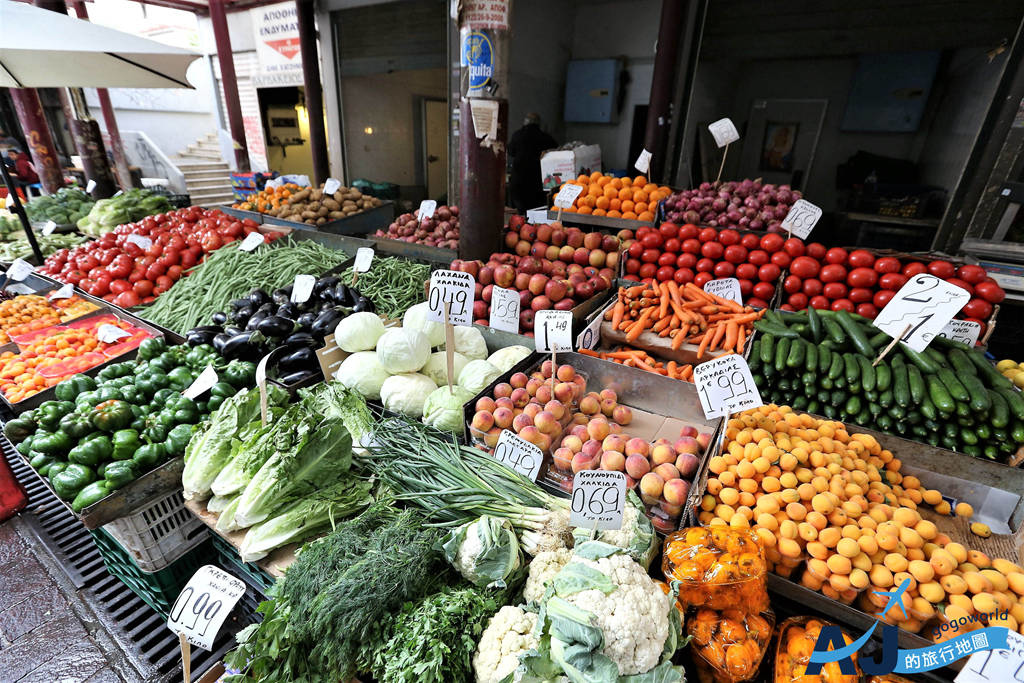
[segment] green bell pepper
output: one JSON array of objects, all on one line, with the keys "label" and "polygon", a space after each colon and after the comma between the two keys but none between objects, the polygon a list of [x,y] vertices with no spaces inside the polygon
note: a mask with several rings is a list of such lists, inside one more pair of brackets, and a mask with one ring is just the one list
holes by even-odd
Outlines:
[{"label": "green bell pepper", "polygon": [[253,385],[255,382],[255,376],[256,364],[248,361],[232,360],[220,375],[222,379],[233,386],[238,389]]},{"label": "green bell pepper", "polygon": [[135,381],[135,387],[139,393],[148,399],[153,397],[159,390],[169,387],[170,383],[170,378],[162,371],[154,370],[146,374],[138,376]]},{"label": "green bell pepper", "polygon": [[124,429],[114,432],[111,439],[113,448],[111,456],[114,461],[130,460],[135,452],[141,445],[139,438],[139,432],[134,429]]},{"label": "green bell pepper", "polygon": [[190,367],[196,370],[203,370],[216,356],[216,350],[210,345],[204,343],[190,349],[185,357],[185,363]]},{"label": "green bell pepper", "polygon": [[97,389],[97,383],[92,377],[82,374],[76,374],[57,384],[55,388],[55,395],[58,400],[64,400],[75,401],[80,394]]},{"label": "green bell pepper", "polygon": [[84,465],[95,466],[111,457],[113,450],[113,446],[109,437],[105,435],[101,435],[81,442],[70,451],[67,458],[70,462]]},{"label": "green bell pepper", "polygon": [[209,412],[211,413],[217,410],[223,403],[226,399],[221,396],[211,396],[209,400],[206,403],[206,409],[202,412]]},{"label": "green bell pepper", "polygon": [[79,413],[70,413],[61,418],[59,425],[59,429],[68,435],[71,439],[79,439],[84,436],[93,431],[93,427],[87,415]]},{"label": "green bell pepper", "polygon": [[195,378],[192,372],[187,367],[176,367],[168,372],[167,376],[170,382],[170,387],[178,391],[182,391],[192,384]]},{"label": "green bell pepper", "polygon": [[142,434],[145,440],[155,443],[161,443],[165,441],[169,431],[169,427],[154,423],[148,423]]},{"label": "green bell pepper", "polygon": [[35,434],[32,434],[16,445],[16,449],[22,456],[27,456],[32,449],[32,444],[35,438]]},{"label": "green bell pepper", "polygon": [[179,424],[169,431],[166,442],[166,449],[168,456],[172,458],[183,454],[190,440],[195,429],[194,425],[188,424]]},{"label": "green bell pepper", "polygon": [[6,422],[3,429],[4,434],[12,443],[17,444],[23,441],[35,432],[37,425],[35,421],[26,419],[23,416]]},{"label": "green bell pepper", "polygon": [[131,461],[117,461],[107,464],[103,476],[110,486],[111,490],[119,488],[134,480],[136,475]]},{"label": "green bell pepper", "polygon": [[137,404],[145,400],[143,395],[133,384],[129,384],[120,388],[124,400],[131,404]]},{"label": "green bell pepper", "polygon": [[154,395],[149,405],[156,406],[157,408],[161,408],[166,404],[167,400],[180,393],[168,387],[159,389]]},{"label": "green bell pepper", "polygon": [[104,476],[108,463],[104,463],[99,465],[96,469],[97,476],[101,479],[105,477]]},{"label": "green bell pepper", "polygon": [[89,484],[79,491],[73,500],[71,507],[74,512],[79,512],[83,509],[100,501],[112,492],[113,488],[107,480],[100,480]]},{"label": "green bell pepper", "polygon": [[137,358],[141,360],[151,360],[157,357],[167,349],[166,343],[163,338],[153,337],[142,341],[137,351]]},{"label": "green bell pepper", "polygon": [[167,455],[167,451],[164,443],[154,443],[141,446],[132,457],[132,461],[137,472],[142,473],[147,472],[155,467],[163,461]]},{"label": "green bell pepper", "polygon": [[90,407],[90,408],[101,402],[98,392],[96,390],[84,392],[78,395],[75,400],[75,404],[80,408],[84,406]]},{"label": "green bell pepper", "polygon": [[38,433],[33,443],[33,450],[50,455],[59,455],[67,453],[72,447],[72,440],[67,434],[59,431],[53,433],[43,432]]},{"label": "green bell pepper", "polygon": [[96,393],[100,400],[100,402],[112,400],[123,400],[123,395],[120,388],[108,384],[100,386]]},{"label": "green bell pepper", "polygon": [[211,397],[229,398],[234,396],[238,390],[234,386],[229,383],[221,381],[217,381],[210,390]]},{"label": "green bell pepper", "polygon": [[34,452],[29,461],[30,466],[37,471],[39,471],[45,466],[55,462],[55,457],[38,452]]},{"label": "green bell pepper", "polygon": [[54,477],[51,482],[58,497],[64,500],[71,500],[86,486],[96,479],[96,474],[91,468],[78,464],[70,464]]},{"label": "green bell pepper", "polygon": [[123,362],[110,365],[106,367],[97,374],[97,378],[102,381],[105,380],[115,379],[131,375],[136,365],[132,362]]},{"label": "green bell pepper", "polygon": [[61,407],[57,401],[46,401],[38,406],[37,417],[38,426],[48,431],[55,431],[58,427],[61,419],[64,415]]},{"label": "green bell pepper", "polygon": [[52,484],[54,479],[57,475],[65,470],[69,465],[69,463],[63,462],[54,462],[49,468],[46,476],[47,476],[52,486]]},{"label": "green bell pepper", "polygon": [[196,402],[182,395],[178,395],[168,400],[165,405],[163,413],[171,413],[173,417],[173,424],[194,423],[200,418],[200,412]]},{"label": "green bell pepper", "polygon": [[103,431],[112,432],[128,427],[134,419],[130,405],[120,400],[108,400],[96,406],[91,416],[93,426]]}]

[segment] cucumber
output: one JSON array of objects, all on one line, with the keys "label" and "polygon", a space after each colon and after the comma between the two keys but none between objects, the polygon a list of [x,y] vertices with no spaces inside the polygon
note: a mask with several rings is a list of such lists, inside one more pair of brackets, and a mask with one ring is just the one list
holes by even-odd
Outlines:
[{"label": "cucumber", "polygon": [[911,396],[909,387],[907,367],[904,365],[894,366],[893,372],[894,376],[893,383],[893,394],[896,404],[905,409],[911,405]]},{"label": "cucumber", "polygon": [[971,410],[969,404],[957,401],[956,404],[955,412],[958,418],[966,421],[968,420],[972,422],[974,421],[974,415]]},{"label": "cucumber", "polygon": [[912,434],[918,438],[923,438],[927,436],[928,430],[922,425],[914,425],[911,429]]},{"label": "cucumber", "polygon": [[822,321],[821,317],[813,307],[807,308],[808,318],[808,323],[813,341],[816,343],[821,341],[823,336]]},{"label": "cucumber", "polygon": [[788,378],[780,378],[776,383],[776,387],[781,391],[785,392],[792,389],[792,384]]},{"label": "cucumber", "polygon": [[1010,414],[1018,420],[1024,420],[1024,399],[1021,393],[1011,388],[1001,388],[997,387],[996,390],[1003,398],[1007,403]]},{"label": "cucumber", "polygon": [[875,354],[873,348],[868,341],[867,337],[860,325],[850,316],[848,312],[841,310],[837,312],[836,318],[843,331],[847,333],[848,337],[854,348],[859,354],[873,358]]},{"label": "cucumber", "polygon": [[956,426],[950,423],[946,423],[943,429],[943,437],[946,439],[955,439],[957,436],[959,431]]},{"label": "cucumber", "polygon": [[781,373],[785,371],[786,365],[786,359],[789,353],[791,344],[793,340],[787,337],[778,338],[775,348],[774,363],[775,370]]},{"label": "cucumber", "polygon": [[938,372],[941,366],[940,366],[928,357],[915,351],[909,347],[903,344],[899,344],[900,350],[912,364],[916,366],[926,375],[932,375]]},{"label": "cucumber", "polygon": [[795,397],[793,401],[791,406],[794,410],[798,410],[802,411],[806,410],[806,408],[809,402],[805,395],[800,395]]},{"label": "cucumber", "polygon": [[943,383],[934,375],[929,375],[927,379],[928,395],[932,402],[939,411],[949,414],[952,414],[956,409],[956,403],[951,397]]},{"label": "cucumber", "polygon": [[882,392],[879,396],[878,403],[884,408],[889,408],[893,403],[894,399],[893,390],[888,388],[886,391]]},{"label": "cucumber", "polygon": [[760,339],[754,340],[754,342],[750,350],[750,354],[748,360],[748,366],[753,374],[754,371],[761,369],[761,362],[759,348]]},{"label": "cucumber", "polygon": [[830,402],[831,398],[831,394],[829,390],[822,388],[815,396],[816,400],[821,403],[826,403]]},{"label": "cucumber", "polygon": [[864,398],[868,401],[872,402],[877,401],[879,394],[875,389],[870,391],[864,391]]},{"label": "cucumber", "polygon": [[829,419],[836,419],[838,416],[838,410],[834,404],[828,403],[823,406],[822,412],[825,417]]},{"label": "cucumber", "polygon": [[832,360],[832,353],[828,348],[821,346],[816,346],[818,357],[818,363],[817,370],[822,377],[826,376]]},{"label": "cucumber", "polygon": [[836,406],[840,406],[846,402],[849,396],[845,391],[836,389],[832,392],[830,398],[830,403]]},{"label": "cucumber", "polygon": [[959,402],[966,403],[970,400],[970,395],[965,387],[957,378],[953,371],[947,368],[941,368],[938,374],[938,377],[945,387],[953,399]]},{"label": "cucumber", "polygon": [[875,372],[876,380],[875,386],[878,391],[883,392],[887,390],[891,386],[892,380],[892,371],[888,364],[883,360],[874,368]]},{"label": "cucumber", "polygon": [[800,376],[800,380],[803,385],[809,389],[815,385],[817,378],[816,374],[810,371],[806,371]]},{"label": "cucumber", "polygon": [[[765,311],[763,318],[769,324],[785,328],[787,327],[784,317],[776,311],[769,309]],[[792,318],[797,317],[794,314]]]},{"label": "cucumber", "polygon": [[930,432],[925,438],[925,442],[933,446],[939,446],[939,436],[933,432]]},{"label": "cucumber", "polygon": [[834,385],[836,389],[847,390],[847,383],[844,377],[841,376],[834,381]]},{"label": "cucumber", "polygon": [[800,339],[794,339],[791,343],[789,353],[786,360],[786,368],[792,368],[803,367],[806,355],[807,343]]},{"label": "cucumber", "polygon": [[764,376],[760,374],[752,369],[751,376],[753,380],[755,385],[759,386],[763,386],[766,384]]},{"label": "cucumber", "polygon": [[968,393],[971,408],[977,413],[987,415],[993,405],[986,389],[979,378],[975,374],[967,373],[958,373],[960,382],[964,386]]},{"label": "cucumber", "polygon": [[855,388],[859,388],[860,372],[859,364],[852,353],[843,353],[845,373],[845,378],[849,387],[852,392]]},{"label": "cucumber", "polygon": [[883,414],[877,417],[877,425],[880,430],[888,432],[892,430],[894,424],[894,420],[889,414]]},{"label": "cucumber", "polygon": [[926,394],[923,399],[923,400],[917,403],[920,411],[927,420],[938,420],[938,410]]},{"label": "cucumber", "polygon": [[871,365],[871,360],[862,355],[855,356],[860,368],[861,388],[866,392],[870,392],[874,390],[876,383],[876,377],[875,370]]},{"label": "cucumber", "polygon": [[812,400],[807,404],[806,412],[817,415],[820,414],[821,406],[820,402],[816,400]]},{"label": "cucumber", "polygon": [[978,442],[978,437],[975,432],[969,429],[961,429],[960,432],[959,437],[962,443],[966,445],[976,445]]},{"label": "cucumber", "polygon": [[827,375],[829,379],[834,380],[838,379],[842,374],[844,367],[844,361],[842,355],[838,352],[832,352],[830,364]]},{"label": "cucumber", "polygon": [[809,342],[806,346],[805,366],[808,372],[815,373],[818,369],[818,348],[813,344]]},{"label": "cucumber", "polygon": [[760,346],[758,350],[761,363],[765,365],[771,365],[774,361],[774,349],[775,337],[770,334],[764,334],[759,336]]},{"label": "cucumber", "polygon": [[799,333],[787,327],[773,324],[764,319],[755,322],[753,327],[757,330],[765,334],[770,334],[779,337],[794,339],[800,337]]},{"label": "cucumber", "polygon": [[851,420],[854,422],[861,425],[868,424],[872,422],[872,416],[868,409],[865,407]]},{"label": "cucumber", "polygon": [[868,410],[872,417],[877,417],[884,410],[879,404],[875,402],[868,403]]},{"label": "cucumber", "polygon": [[991,429],[989,425],[984,423],[981,423],[976,426],[974,430],[980,440],[984,441],[990,438],[991,434]]},{"label": "cucumber", "polygon": [[926,347],[923,353],[927,356],[940,367],[950,367],[950,363],[948,362],[947,358],[942,352],[935,348],[931,347]]},{"label": "cucumber", "polygon": [[870,345],[876,352],[882,349],[891,341],[891,337],[885,331],[879,331],[868,339]]},{"label": "cucumber", "polygon": [[1000,392],[988,388],[986,391],[991,402],[991,407],[989,413],[989,420],[993,427],[998,428],[1005,428],[1009,423],[1009,405]]},{"label": "cucumber", "polygon": [[992,388],[1000,389],[1004,388],[1014,390],[1012,382],[996,370],[994,366],[990,363],[981,352],[973,350],[965,352],[969,360],[974,364],[978,371],[979,376],[983,378],[988,386]]},{"label": "cucumber", "polygon": [[910,389],[911,401],[914,403],[920,403],[928,394],[925,381],[918,367],[914,365],[907,365],[908,380]]},{"label": "cucumber", "polygon": [[982,454],[982,449],[975,444],[962,445],[962,446],[959,450],[964,453],[973,457],[980,457]]},{"label": "cucumber", "polygon": [[966,354],[957,349],[950,349],[947,354],[947,358],[956,374],[961,377],[968,375],[977,376],[977,370],[973,363],[971,363]]},{"label": "cucumber", "polygon": [[1018,420],[1015,420],[1009,434],[1011,440],[1019,444],[1024,443],[1024,423]]},{"label": "cucumber", "polygon": [[840,348],[847,342],[847,340],[842,328],[840,326],[835,320],[826,317],[822,319],[823,326],[828,337],[832,341]]},{"label": "cucumber", "polygon": [[845,403],[843,410],[848,416],[856,416],[861,410],[861,402],[859,396],[851,396]]},{"label": "cucumber", "polygon": [[834,388],[834,384],[833,380],[826,375],[823,375],[819,377],[817,384],[821,389],[830,390]]},{"label": "cucumber", "polygon": [[999,458],[999,449],[995,446],[990,444],[983,447],[983,456],[989,459],[995,460]]}]

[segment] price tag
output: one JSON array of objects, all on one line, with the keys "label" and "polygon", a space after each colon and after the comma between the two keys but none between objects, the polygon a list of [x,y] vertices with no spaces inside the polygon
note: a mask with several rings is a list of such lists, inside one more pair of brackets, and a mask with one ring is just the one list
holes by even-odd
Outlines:
[{"label": "price tag", "polygon": [[582,193],[583,189],[582,185],[571,184],[567,184],[560,189],[554,200],[554,207],[564,209],[571,208],[578,196]]},{"label": "price tag", "polygon": [[306,274],[298,274],[295,278],[290,299],[294,303],[304,303],[310,298],[316,279],[314,276]]},{"label": "price tag", "polygon": [[74,294],[74,286],[69,283],[50,293],[48,297],[50,300],[71,298]]},{"label": "price tag", "polygon": [[5,290],[7,293],[16,294],[33,294],[34,290],[26,285],[21,283],[15,283],[6,287]]},{"label": "price tag", "polygon": [[1020,682],[1024,677],[1024,636],[1006,628],[1008,649],[997,649],[973,652],[955,679],[955,683],[989,683]]},{"label": "price tag", "polygon": [[52,234],[55,230],[57,228],[57,224],[52,220],[48,220],[43,226],[41,231],[44,236],[48,236]]},{"label": "price tag", "polygon": [[445,317],[445,303],[450,303],[449,322],[454,325],[468,326],[472,325],[475,288],[475,279],[471,274],[459,271],[445,270],[438,270],[431,273],[428,301],[428,321],[444,323]]},{"label": "price tag", "polygon": [[912,277],[896,294],[873,321],[873,325],[918,352],[922,352],[930,342],[952,319],[970,299],[970,295],[966,290],[928,274],[919,274]]},{"label": "price tag", "polygon": [[265,242],[264,236],[258,232],[251,232],[243,239],[238,248],[243,251],[250,252],[254,251],[254,250]]},{"label": "price tag", "polygon": [[733,122],[728,118],[724,118],[711,123],[708,127],[719,148],[723,147],[735,141],[739,140],[740,136]]},{"label": "price tag", "polygon": [[572,351],[572,311],[543,310],[536,313],[534,328],[536,351],[541,352],[559,352]]},{"label": "price tag", "polygon": [[515,334],[519,334],[519,318],[521,301],[517,291],[499,287],[495,285],[492,289],[489,318],[489,327],[510,332]]},{"label": "price tag", "polygon": [[148,250],[152,245],[152,239],[143,235],[133,234],[128,234],[125,239],[126,243],[134,244],[144,250]]},{"label": "price tag", "polygon": [[122,195],[123,194],[123,190],[119,190],[111,197],[118,197]]},{"label": "price tag", "polygon": [[708,361],[694,367],[693,373],[702,408],[707,419],[720,417],[763,405],[763,401],[755,384],[746,361],[739,355],[732,354]]},{"label": "price tag", "polygon": [[218,381],[218,376],[213,366],[209,364],[196,379],[186,390],[182,392],[182,395],[190,399],[194,399],[211,389]]},{"label": "price tag", "polygon": [[508,429],[503,429],[500,435],[493,454],[494,458],[508,467],[535,482],[539,473],[543,459],[543,452],[539,447],[527,441]]},{"label": "price tag", "polygon": [[339,190],[341,186],[341,182],[333,177],[329,177],[326,181],[323,188],[323,193],[327,195],[333,195]]},{"label": "price tag", "polygon": [[20,258],[16,258],[11,264],[6,273],[9,280],[16,281],[22,281],[34,271],[34,267],[24,260]]},{"label": "price tag", "polygon": [[647,173],[649,169],[652,156],[652,153],[646,149],[643,149],[635,162],[634,167],[642,173]]},{"label": "price tag", "polygon": [[189,643],[207,650],[211,650],[218,631],[236,603],[246,591],[245,583],[213,565],[205,565],[194,574],[171,608],[167,623],[168,628],[176,634],[185,636]]},{"label": "price tag", "polygon": [[362,273],[369,271],[374,255],[374,249],[369,247],[361,247],[357,249],[353,268],[355,272]]},{"label": "price tag", "polygon": [[794,236],[803,239],[807,238],[823,214],[821,208],[803,199],[799,199],[792,206],[781,224],[781,228],[789,232]]},{"label": "price tag", "polygon": [[708,281],[704,284],[703,289],[706,292],[742,304],[742,296],[738,279],[730,277]]},{"label": "price tag", "polygon": [[96,181],[92,179],[89,179],[85,190],[88,193],[92,193],[96,186]]},{"label": "price tag", "polygon": [[526,212],[526,218],[528,223],[540,225],[548,223],[547,207],[544,207],[539,209],[531,209]]},{"label": "price tag", "polygon": [[600,344],[600,326],[604,319],[602,314],[598,314],[595,318],[576,338],[576,349],[594,349]]},{"label": "price tag", "polygon": [[274,352],[273,351],[263,357],[257,365],[255,373],[255,379],[260,395],[260,400],[261,422],[265,427],[268,417],[268,403],[266,387],[266,382],[267,378],[266,371],[267,365],[271,356]]},{"label": "price tag", "polygon": [[102,324],[97,328],[96,333],[97,338],[100,342],[107,343],[114,343],[123,338],[131,337],[131,333],[113,324]]},{"label": "price tag", "polygon": [[972,347],[977,344],[981,332],[982,326],[978,323],[973,321],[952,319],[937,335],[965,344]]},{"label": "price tag", "polygon": [[621,528],[626,496],[626,477],[621,471],[584,470],[574,474],[570,507],[570,525],[587,529],[610,530],[617,530]]},{"label": "price tag", "polygon": [[427,219],[432,218],[436,210],[437,204],[436,200],[427,199],[422,201],[419,208],[418,217],[420,221]]}]

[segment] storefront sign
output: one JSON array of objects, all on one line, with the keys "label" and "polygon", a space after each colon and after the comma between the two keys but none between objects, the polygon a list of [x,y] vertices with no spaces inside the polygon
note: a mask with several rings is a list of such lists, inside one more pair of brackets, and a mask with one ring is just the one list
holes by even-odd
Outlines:
[{"label": "storefront sign", "polygon": [[292,1],[250,10],[251,20],[254,29],[258,66],[252,77],[255,87],[270,87],[303,85],[302,62],[300,51],[296,6]]}]

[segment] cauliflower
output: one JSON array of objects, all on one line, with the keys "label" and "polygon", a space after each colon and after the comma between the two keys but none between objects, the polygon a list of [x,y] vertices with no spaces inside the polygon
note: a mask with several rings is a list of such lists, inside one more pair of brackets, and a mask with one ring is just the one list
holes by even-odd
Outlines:
[{"label": "cauliflower", "polygon": [[491,587],[504,588],[520,576],[519,570],[523,563],[523,559],[519,544],[510,521],[487,516],[481,517],[452,530],[442,540],[441,547],[447,560],[463,577],[478,587]]},{"label": "cauliflower", "polygon": [[546,586],[561,570],[571,560],[571,551],[565,547],[555,550],[550,550],[538,553],[529,565],[529,573],[523,591],[523,599],[527,602],[539,602],[543,596]]},{"label": "cauliflower", "polygon": [[[652,524],[645,512],[643,503],[634,491],[630,490],[628,494],[620,530],[607,530],[598,532],[593,538],[623,549],[633,559],[647,569],[657,553],[657,538]],[[578,544],[591,539],[593,531],[578,527],[573,530],[574,541]]]},{"label": "cauliflower", "polygon": [[503,606],[491,619],[480,638],[477,650],[472,660],[477,683],[498,683],[514,672],[519,666],[519,656],[539,646],[539,638],[534,632],[537,621],[537,615],[526,611],[521,607]]}]

